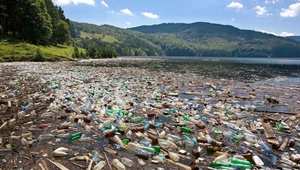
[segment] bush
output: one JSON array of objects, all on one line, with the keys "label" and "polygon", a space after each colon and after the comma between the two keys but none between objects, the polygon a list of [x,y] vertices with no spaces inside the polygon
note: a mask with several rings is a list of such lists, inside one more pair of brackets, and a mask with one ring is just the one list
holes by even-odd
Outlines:
[{"label": "bush", "polygon": [[45,59],[40,49],[38,48],[36,52],[36,54],[34,60],[34,61],[41,62],[45,61]]}]

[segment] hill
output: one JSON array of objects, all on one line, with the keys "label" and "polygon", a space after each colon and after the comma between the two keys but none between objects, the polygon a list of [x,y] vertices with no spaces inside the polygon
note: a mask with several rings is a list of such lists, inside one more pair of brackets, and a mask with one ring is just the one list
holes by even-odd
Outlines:
[{"label": "hill", "polygon": [[[300,44],[294,41],[289,39],[268,34],[249,30],[243,30],[227,25],[214,24],[202,22],[188,24],[182,23],[172,23],[147,26],[142,26],[128,29],[124,29],[107,25],[100,26],[84,23],[72,22],[76,31],[81,31],[81,38],[77,38],[77,44],[84,48],[88,49],[94,46],[96,47],[107,46],[113,47],[120,56],[133,55],[155,56],[159,55],[174,56],[204,56],[237,57],[299,57],[300,51]],[[86,39],[86,35],[91,35]]]},{"label": "hill", "polygon": [[286,37],[293,40],[298,41],[300,42],[300,36],[288,36],[290,37]]},{"label": "hill", "polygon": [[[50,46],[39,46],[23,41],[16,40],[12,41],[4,40],[0,40],[0,61],[33,61],[36,55],[38,49],[40,49],[41,54],[43,55],[46,61],[51,61],[74,60],[73,56],[72,56],[74,52],[74,47],[64,45]],[[79,48],[79,53],[84,53],[85,55],[85,50],[81,48]]]}]

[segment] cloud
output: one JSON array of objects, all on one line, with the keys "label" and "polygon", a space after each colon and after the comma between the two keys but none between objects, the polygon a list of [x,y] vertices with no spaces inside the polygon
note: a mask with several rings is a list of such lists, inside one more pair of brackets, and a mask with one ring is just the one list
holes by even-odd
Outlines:
[{"label": "cloud", "polygon": [[108,4],[104,1],[101,1],[101,4],[107,8],[108,8]]},{"label": "cloud", "polygon": [[230,19],[233,21],[235,21],[235,18]]},{"label": "cloud", "polygon": [[262,30],[256,30],[256,31],[264,33],[276,35],[277,37],[277,34],[273,32],[270,32]]},{"label": "cloud", "polygon": [[125,9],[123,9],[119,12],[125,15],[128,15],[133,16],[132,12],[127,8]]},{"label": "cloud", "polygon": [[131,25],[131,23],[130,22],[126,22],[127,25]]},{"label": "cloud", "polygon": [[279,35],[284,37],[289,36],[294,36],[294,34],[293,33],[283,32]]},{"label": "cloud", "polygon": [[281,17],[296,17],[300,12],[300,2],[293,4],[290,5],[288,9],[282,9],[282,12],[280,14]]},{"label": "cloud", "polygon": [[227,8],[235,8],[239,9],[243,8],[243,4],[240,4],[242,3],[232,1],[228,6],[227,4]]},{"label": "cloud", "polygon": [[253,8],[253,11],[254,9],[258,17],[260,17],[272,15],[272,14],[266,12],[268,12],[266,8],[267,7],[255,6],[257,7]]},{"label": "cloud", "polygon": [[282,34],[277,34],[273,32],[270,32],[262,30],[256,30],[256,31],[269,34],[272,34],[276,36],[280,36],[284,37],[289,36],[294,36],[294,34],[293,33],[285,32],[280,33]]},{"label": "cloud", "polygon": [[156,14],[154,14],[150,12],[142,12],[142,16],[143,15],[149,18],[156,19],[160,17]]},{"label": "cloud", "polygon": [[59,6],[68,5],[72,3],[76,5],[80,3],[90,5],[95,6],[96,2],[95,4],[95,0],[53,0],[53,3]]},{"label": "cloud", "polygon": [[280,0],[265,0],[265,2],[263,3],[268,4],[277,4],[275,3],[280,2]]}]

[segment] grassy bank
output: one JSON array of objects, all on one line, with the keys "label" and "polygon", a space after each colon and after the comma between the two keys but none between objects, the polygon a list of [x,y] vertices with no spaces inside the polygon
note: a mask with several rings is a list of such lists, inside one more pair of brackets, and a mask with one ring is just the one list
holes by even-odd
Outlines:
[{"label": "grassy bank", "polygon": [[[46,61],[54,61],[69,60],[73,60],[72,55],[74,51],[74,47],[62,45],[52,46],[39,46],[20,41],[14,40],[0,40],[0,61],[33,61],[37,53],[37,49],[40,49],[41,52]],[[85,53],[85,49],[79,48],[79,52],[82,52],[81,51]]]}]

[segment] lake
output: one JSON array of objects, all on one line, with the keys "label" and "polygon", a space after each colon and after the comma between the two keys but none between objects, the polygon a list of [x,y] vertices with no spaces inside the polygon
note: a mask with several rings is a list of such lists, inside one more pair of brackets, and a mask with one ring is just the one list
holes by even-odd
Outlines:
[{"label": "lake", "polygon": [[91,60],[81,61],[85,63],[84,65],[102,66],[109,67],[135,67],[152,70],[153,71],[166,71],[182,73],[194,73],[213,78],[222,78],[236,80],[246,81],[251,82],[264,79],[270,78],[274,78],[279,76],[290,77],[300,77],[300,58],[291,59],[287,59],[255,58],[231,58],[209,57],[149,57],[137,57],[128,56],[124,57],[120,57],[112,62],[109,60],[93,60],[96,62],[91,62]]}]

